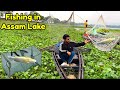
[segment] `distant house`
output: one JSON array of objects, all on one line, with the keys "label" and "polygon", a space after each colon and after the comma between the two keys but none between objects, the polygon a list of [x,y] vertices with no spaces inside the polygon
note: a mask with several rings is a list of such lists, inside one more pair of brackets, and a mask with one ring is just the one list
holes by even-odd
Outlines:
[{"label": "distant house", "polygon": [[50,17],[51,18],[48,18],[46,22],[48,23],[52,23],[50,24],[54,23],[54,19]]}]

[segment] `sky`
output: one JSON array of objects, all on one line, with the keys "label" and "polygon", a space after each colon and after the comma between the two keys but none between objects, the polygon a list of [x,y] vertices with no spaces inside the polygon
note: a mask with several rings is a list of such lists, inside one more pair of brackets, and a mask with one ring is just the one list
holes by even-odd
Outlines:
[{"label": "sky", "polygon": [[[100,16],[102,14],[104,21],[106,25],[120,25],[120,11],[74,11],[75,16],[74,14],[75,22],[82,23],[85,21],[83,20],[88,20],[88,24],[95,24]],[[70,16],[72,12],[73,11],[37,11],[37,12],[46,17],[47,16],[51,15],[52,16],[59,19],[60,20],[67,20]],[[28,12],[28,13],[31,11],[14,11],[13,14],[17,13],[21,13]]]}]

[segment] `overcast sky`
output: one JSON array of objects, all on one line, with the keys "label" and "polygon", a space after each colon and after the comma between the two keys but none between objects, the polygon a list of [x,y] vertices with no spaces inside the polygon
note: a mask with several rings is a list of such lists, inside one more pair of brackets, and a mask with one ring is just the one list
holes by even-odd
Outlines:
[{"label": "overcast sky", "polygon": [[[74,18],[75,16],[75,22],[79,22],[82,23],[84,22],[82,21],[87,19],[89,24],[95,24],[102,13],[105,23],[108,25],[120,25],[120,11],[74,11],[75,15]],[[48,16],[49,14],[56,18],[57,18],[61,20],[67,20],[70,16],[72,12],[73,11],[36,11],[39,13],[44,16]],[[15,13],[29,12],[28,13],[31,11],[15,11],[12,13],[16,14]]]}]

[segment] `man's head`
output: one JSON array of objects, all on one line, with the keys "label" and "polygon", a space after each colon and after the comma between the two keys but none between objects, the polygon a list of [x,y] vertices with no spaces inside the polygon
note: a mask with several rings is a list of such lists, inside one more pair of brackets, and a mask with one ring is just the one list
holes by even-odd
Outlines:
[{"label": "man's head", "polygon": [[66,43],[69,43],[70,41],[70,36],[68,34],[64,34],[66,35],[63,35],[63,38]]},{"label": "man's head", "polygon": [[88,20],[85,21],[88,22]]}]

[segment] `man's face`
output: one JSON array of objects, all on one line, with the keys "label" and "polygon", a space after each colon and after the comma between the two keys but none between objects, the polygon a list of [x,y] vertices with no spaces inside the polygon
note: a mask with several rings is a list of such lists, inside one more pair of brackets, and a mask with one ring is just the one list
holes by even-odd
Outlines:
[{"label": "man's face", "polygon": [[65,42],[69,43],[70,41],[70,37],[67,37],[65,40]]}]

